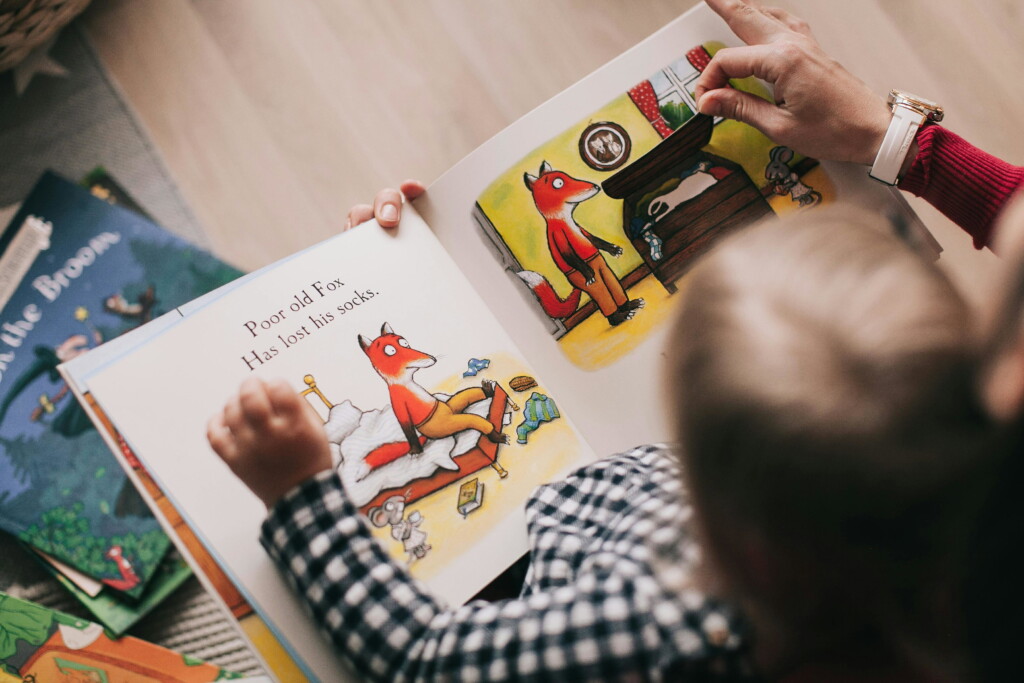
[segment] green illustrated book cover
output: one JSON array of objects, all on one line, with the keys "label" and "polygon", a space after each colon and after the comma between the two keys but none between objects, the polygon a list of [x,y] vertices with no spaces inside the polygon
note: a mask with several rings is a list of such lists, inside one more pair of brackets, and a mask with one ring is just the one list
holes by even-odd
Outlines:
[{"label": "green illustrated book cover", "polygon": [[131,598],[140,598],[169,548],[170,542],[57,372],[57,365],[239,276],[240,272],[130,211],[97,198],[85,189],[49,173],[44,175],[0,237],[0,528]]}]

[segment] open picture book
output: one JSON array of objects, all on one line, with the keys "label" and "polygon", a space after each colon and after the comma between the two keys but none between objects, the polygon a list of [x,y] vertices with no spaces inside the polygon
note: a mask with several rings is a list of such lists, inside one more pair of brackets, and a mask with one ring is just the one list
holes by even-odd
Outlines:
[{"label": "open picture book", "polygon": [[[321,417],[346,492],[367,517],[390,555],[451,604],[469,599],[527,550],[523,505],[533,488],[593,459],[640,444],[671,440],[661,369],[673,312],[694,263],[724,235],[758,220],[844,201],[873,205],[889,215],[894,230],[913,244],[937,255],[938,246],[898,195],[868,178],[865,168],[820,163],[778,146],[747,125],[698,115],[692,93],[696,79],[718,49],[738,42],[724,23],[702,5],[498,134],[448,172],[405,212],[399,229],[386,232],[370,222],[242,278],[62,366],[61,371],[130,471],[132,453],[241,595],[310,677],[340,681],[348,675],[257,541],[266,509],[220,460],[206,442],[206,425],[247,377],[285,378]],[[732,86],[770,97],[765,84],[745,79]]]}]

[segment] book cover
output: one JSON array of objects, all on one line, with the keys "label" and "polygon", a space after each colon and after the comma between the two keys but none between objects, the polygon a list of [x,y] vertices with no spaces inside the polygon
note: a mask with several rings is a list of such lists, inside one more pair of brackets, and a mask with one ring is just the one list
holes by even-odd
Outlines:
[{"label": "book cover", "polygon": [[192,575],[190,567],[173,548],[164,557],[145,586],[144,592],[136,599],[126,599],[117,591],[112,591],[98,581],[95,589],[83,585],[79,577],[67,568],[48,557],[40,557],[41,565],[78,600],[112,636],[119,637],[168,597]]},{"label": "book cover", "polygon": [[[113,635],[119,636],[145,616],[186,581],[192,574],[190,566],[173,550],[166,554],[151,578],[145,585],[144,592],[135,598],[131,597],[76,569],[36,548],[23,544],[27,552],[33,553],[40,561],[40,565],[61,584]],[[108,203],[115,204],[128,209],[148,220],[153,219],[116,180],[102,167],[96,167],[81,180],[80,185],[87,188],[91,194]],[[14,207],[8,218],[12,218],[18,207]]]},{"label": "book cover", "polygon": [[41,179],[0,238],[0,486],[0,527],[33,546],[130,596],[140,597],[167,550],[170,543],[57,372],[57,365],[151,319],[156,315],[236,277],[239,272],[129,211],[95,198],[89,191],[49,173]]},{"label": "book cover", "polygon": [[132,637],[116,639],[110,637],[100,625],[0,593],[0,675],[11,676],[14,681],[115,681],[126,683],[199,683],[242,678],[241,676],[216,666]]}]

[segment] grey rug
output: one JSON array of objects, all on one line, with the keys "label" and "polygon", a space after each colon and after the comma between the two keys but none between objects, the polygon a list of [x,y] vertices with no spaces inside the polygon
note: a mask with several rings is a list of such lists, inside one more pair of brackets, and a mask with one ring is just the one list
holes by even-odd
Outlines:
[{"label": "grey rug", "polygon": [[[65,76],[37,73],[21,94],[17,94],[13,72],[0,73],[0,208],[22,201],[44,169],[50,169],[75,181],[100,164],[164,227],[197,244],[208,245],[204,233],[180,195],[160,157],[76,24],[70,25],[49,49],[49,58],[64,68]],[[258,661],[194,576],[165,602],[131,629],[129,634],[217,664],[232,671],[249,674],[263,673]],[[88,619],[90,614],[9,537],[0,533],[0,590]]]},{"label": "grey rug", "polygon": [[49,168],[70,179],[78,179],[97,165],[103,165],[162,226],[200,245],[208,244],[204,233],[178,192],[159,155],[121,97],[118,88],[99,63],[82,30],[74,23],[65,29],[49,51],[50,58],[68,70],[66,77],[37,73],[21,95],[16,94],[14,72],[0,73],[0,206],[21,202],[44,169]]}]

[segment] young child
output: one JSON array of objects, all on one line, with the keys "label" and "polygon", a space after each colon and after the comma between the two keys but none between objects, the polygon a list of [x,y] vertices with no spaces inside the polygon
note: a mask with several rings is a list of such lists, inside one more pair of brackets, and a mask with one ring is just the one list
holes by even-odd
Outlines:
[{"label": "young child", "polygon": [[[953,485],[971,469],[959,436],[972,434],[978,416],[961,385],[968,359],[965,305],[937,270],[861,219],[818,211],[801,222],[756,227],[729,241],[694,271],[670,355],[678,358],[668,377],[695,516],[684,492],[678,457],[667,446],[647,446],[585,466],[564,480],[538,488],[526,505],[532,563],[520,598],[451,608],[439,603],[379,546],[346,494],[331,461],[320,421],[287,384],[250,379],[208,427],[211,446],[270,508],[261,539],[345,659],[368,680],[753,680],[753,660],[767,673],[844,669],[870,651],[866,677],[908,659],[918,636],[929,637],[928,620],[946,624],[941,597],[955,550],[936,541],[956,538],[954,517],[962,502]],[[713,589],[743,607],[753,626],[753,640],[733,612],[709,596]],[[711,559],[702,566],[694,527]]]},{"label": "young child", "polygon": [[882,681],[886,670],[905,669],[891,680],[908,680],[916,667],[934,677],[964,671],[963,644],[956,624],[960,598],[953,589],[962,571],[963,550],[985,481],[989,424],[975,395],[971,321],[962,301],[942,274],[890,237],[871,230],[878,218],[842,209],[809,213],[792,222],[764,226],[745,232],[695,269],[673,340],[676,423],[698,537],[719,594],[742,608],[757,636],[757,660],[762,671],[779,672],[803,667],[806,680],[837,680],[837,671]]}]

